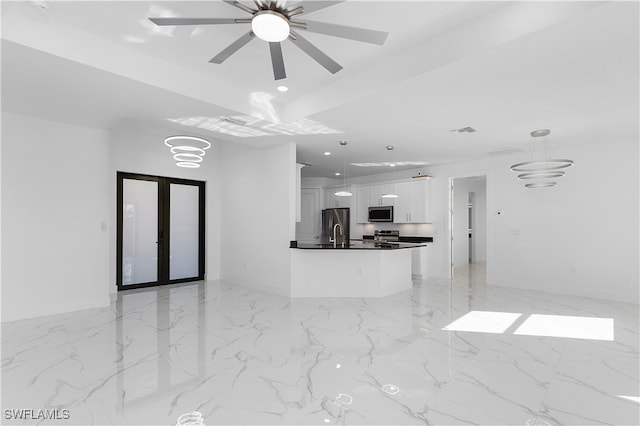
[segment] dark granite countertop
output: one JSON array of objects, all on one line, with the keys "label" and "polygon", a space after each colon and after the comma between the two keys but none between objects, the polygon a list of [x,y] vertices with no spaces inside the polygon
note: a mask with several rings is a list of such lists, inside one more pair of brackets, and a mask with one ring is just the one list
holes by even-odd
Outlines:
[{"label": "dark granite countertop", "polygon": [[382,242],[364,241],[351,241],[351,243],[344,246],[340,245],[334,246],[334,243],[324,244],[306,244],[300,243],[295,247],[291,248],[306,249],[319,249],[342,250],[391,250],[422,247],[427,245],[423,243]]}]

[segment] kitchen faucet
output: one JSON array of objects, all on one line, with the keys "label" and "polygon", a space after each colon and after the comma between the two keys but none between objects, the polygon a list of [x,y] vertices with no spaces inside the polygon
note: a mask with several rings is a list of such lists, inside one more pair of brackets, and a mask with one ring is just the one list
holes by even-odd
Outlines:
[{"label": "kitchen faucet", "polygon": [[333,227],[333,238],[330,238],[329,242],[333,243],[335,245],[337,242],[336,234],[338,226],[340,229],[340,235],[344,235],[343,228],[341,224],[339,223],[335,223]]}]

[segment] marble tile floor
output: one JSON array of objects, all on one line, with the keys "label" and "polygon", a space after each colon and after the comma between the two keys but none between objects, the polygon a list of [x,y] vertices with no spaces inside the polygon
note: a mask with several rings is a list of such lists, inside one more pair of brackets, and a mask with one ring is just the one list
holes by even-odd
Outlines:
[{"label": "marble tile floor", "polygon": [[[538,292],[485,286],[482,264],[456,271],[456,279],[416,282],[412,291],[380,299],[291,299],[224,282],[205,282],[121,293],[111,307],[2,324],[2,424],[55,424],[175,425],[180,414],[200,411],[205,425],[419,425],[477,424],[488,425],[640,425],[639,324],[638,305]],[[559,328],[543,329],[536,335],[518,335],[519,327],[534,315],[553,315],[588,321],[581,328],[581,337],[554,337]],[[442,329],[463,316],[478,313],[489,317],[493,332]],[[613,333],[612,340],[597,340],[588,333],[595,329]],[[499,316],[518,319],[503,324],[486,312],[520,314]],[[482,330],[484,322],[467,316],[471,325]],[[14,419],[22,411],[40,419]],[[41,419],[56,413],[60,419]]]}]

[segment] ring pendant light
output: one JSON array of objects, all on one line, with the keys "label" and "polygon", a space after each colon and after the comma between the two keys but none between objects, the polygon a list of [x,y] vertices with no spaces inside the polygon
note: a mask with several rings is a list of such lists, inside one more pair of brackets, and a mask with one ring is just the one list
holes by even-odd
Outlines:
[{"label": "ring pendant light", "polygon": [[205,151],[211,147],[211,143],[205,139],[199,137],[184,135],[178,135],[165,138],[164,144],[170,148],[170,152],[172,153],[178,167],[191,168],[198,168],[203,160],[203,156],[205,155]]},{"label": "ring pendant light", "polygon": [[[555,159],[547,138],[550,133],[550,129],[539,129],[531,132],[532,139],[527,161],[520,162],[512,165],[511,170],[515,172],[522,172],[517,175],[518,179],[525,180],[536,180],[538,181],[525,184],[525,188],[536,188],[551,187],[555,186],[557,182],[549,180],[565,176],[565,172],[561,170],[570,167],[575,163],[571,160],[565,159]],[[535,144],[539,138],[542,138],[542,148],[538,150]]]}]

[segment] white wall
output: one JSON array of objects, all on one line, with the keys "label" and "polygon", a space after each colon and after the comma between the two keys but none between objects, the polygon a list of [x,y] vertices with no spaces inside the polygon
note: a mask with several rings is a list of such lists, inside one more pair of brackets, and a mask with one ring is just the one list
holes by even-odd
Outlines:
[{"label": "white wall", "polygon": [[222,145],[222,153],[224,160],[221,164],[222,175],[224,179],[221,192],[222,216],[221,277],[226,280],[286,295],[290,293],[290,265],[289,242],[295,239],[295,213],[296,157],[294,144],[289,143],[269,148],[260,149],[231,144]]},{"label": "white wall", "polygon": [[108,131],[84,128],[12,114],[2,113],[2,321],[108,306],[115,291],[116,213],[116,172],[121,171],[206,181],[206,223],[207,233],[206,279],[213,280],[221,278],[278,292],[289,294],[289,241],[295,238],[295,202],[296,182],[295,145],[288,144],[266,149],[257,149],[215,140],[199,169],[178,168],[163,141],[169,130],[128,121],[120,123]]},{"label": "white wall", "polygon": [[212,138],[207,138],[213,145],[207,150],[200,168],[192,169],[177,167],[168,147],[164,143],[164,138],[171,134],[175,134],[175,130],[164,129],[156,126],[151,127],[138,122],[124,121],[110,129],[110,159],[109,182],[110,220],[110,280],[112,293],[118,292],[115,285],[116,277],[116,172],[127,172],[195,180],[206,182],[206,220],[205,225],[207,237],[205,244],[206,261],[204,277],[208,280],[220,279],[220,221],[221,213],[220,190],[223,177],[220,170],[221,156],[221,143]]},{"label": "white wall", "polygon": [[109,218],[108,177],[108,134],[103,131],[42,120],[3,112],[2,117],[2,321],[7,321],[109,305],[109,242],[107,226]]},{"label": "white wall", "polygon": [[447,182],[450,177],[487,175],[487,280],[489,284],[542,290],[582,296],[600,297],[614,300],[639,301],[638,247],[639,217],[638,140],[579,145],[556,152],[557,156],[574,160],[576,165],[568,169],[555,188],[527,190],[508,167],[521,159],[519,155],[430,167],[427,171],[434,176],[432,197],[437,207],[433,217],[435,235],[430,265],[436,276],[446,277],[449,246],[447,240]]}]

